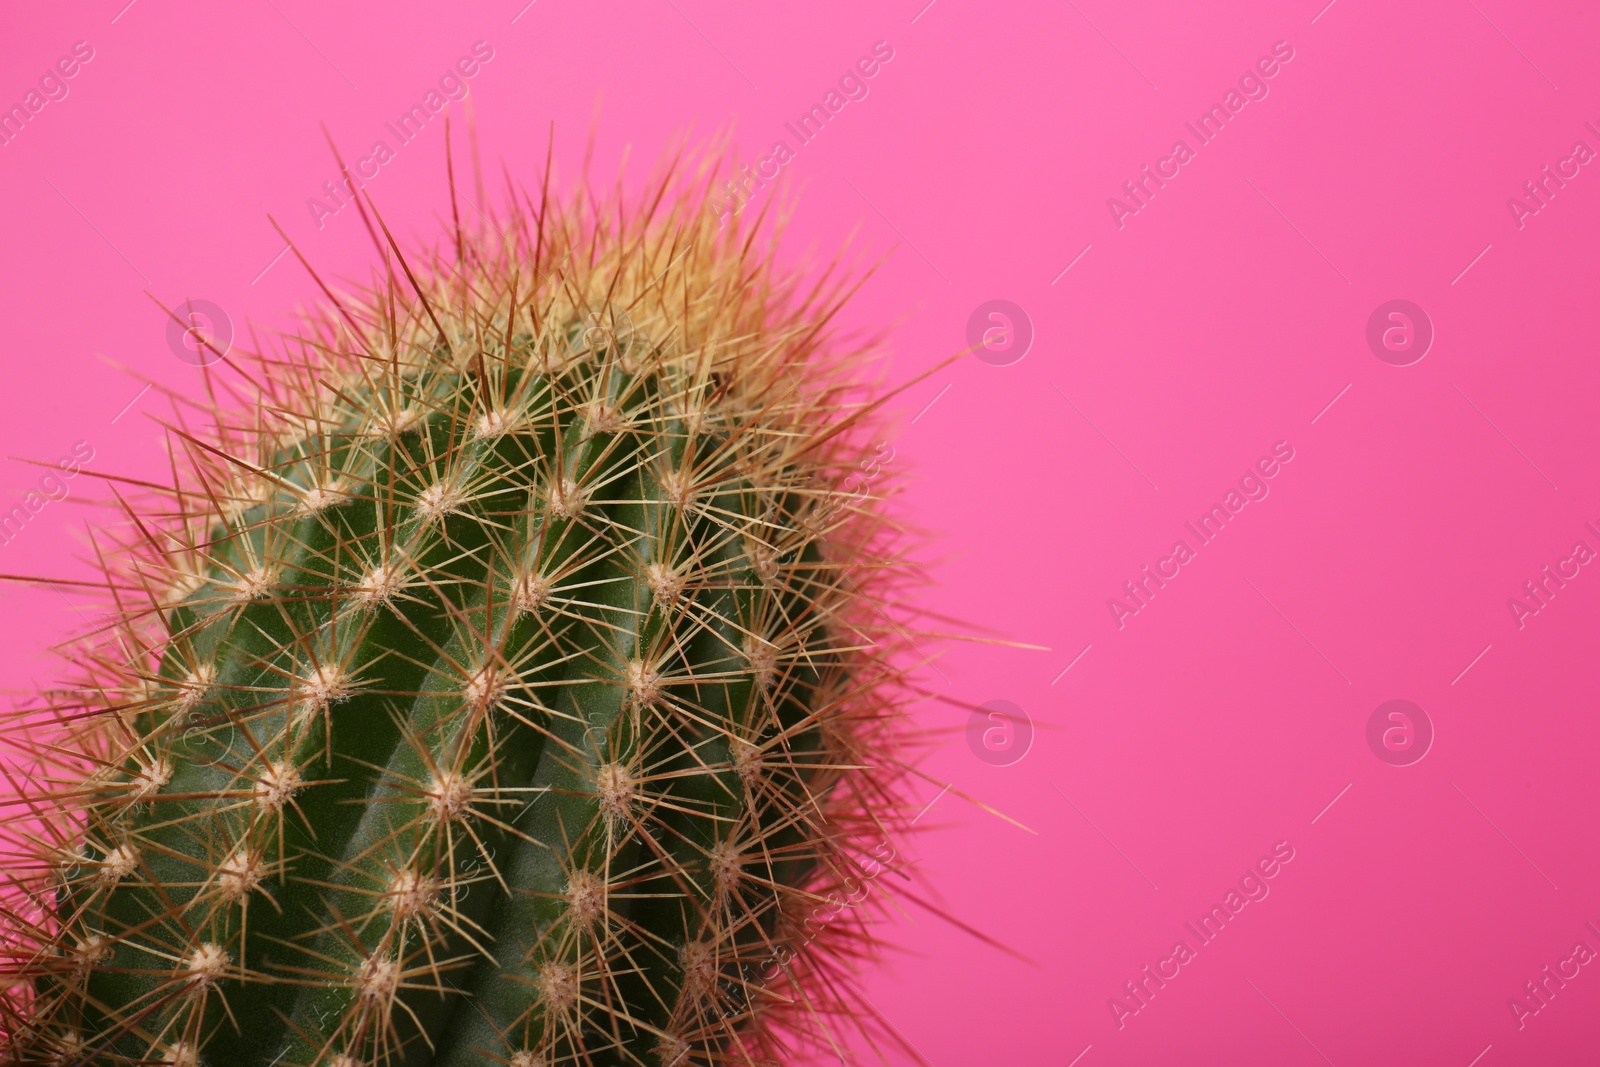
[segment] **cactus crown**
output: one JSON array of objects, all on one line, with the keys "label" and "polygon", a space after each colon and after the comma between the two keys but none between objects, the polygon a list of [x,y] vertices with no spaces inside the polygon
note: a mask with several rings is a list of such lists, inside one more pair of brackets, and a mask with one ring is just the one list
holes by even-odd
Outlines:
[{"label": "cactus crown", "polygon": [[207,370],[207,432],[172,423],[173,484],[124,504],[126,524],[93,533],[111,616],[75,646],[76,682],[13,722],[10,773],[21,785],[3,921],[9,988],[0,1001],[8,1062],[351,1067],[383,1064],[498,1065],[758,1063],[852,1010],[846,973],[870,938],[858,912],[813,941],[815,905],[863,871],[862,851],[894,825],[900,687],[887,659],[898,579],[886,560],[894,538],[871,497],[831,492],[859,441],[862,352],[829,329],[844,287],[806,287],[675,185],[670,167],[632,213],[623,201],[529,204],[413,264],[366,214],[385,266],[362,291],[327,298],[277,350]]}]

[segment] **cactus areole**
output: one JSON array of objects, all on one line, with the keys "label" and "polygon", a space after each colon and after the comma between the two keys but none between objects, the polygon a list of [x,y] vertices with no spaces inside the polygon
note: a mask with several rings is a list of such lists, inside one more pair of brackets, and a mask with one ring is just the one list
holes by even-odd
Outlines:
[{"label": "cactus areole", "polygon": [[301,330],[253,358],[234,353],[205,370],[203,428],[183,400],[169,429],[174,475],[164,490],[109,481],[127,521],[94,532],[111,620],[76,645],[73,683],[12,723],[11,776],[24,779],[4,904],[7,971],[0,1063],[298,1067],[768,1063],[853,1014],[837,991],[871,937],[857,911],[819,937],[806,923],[832,889],[853,881],[891,818],[900,684],[887,662],[896,592],[890,531],[872,498],[833,489],[861,452],[863,351],[830,330],[843,288],[804,284],[663,179],[636,213],[587,199],[518,211],[473,235],[454,228],[439,253],[403,255],[364,204],[384,265],[361,291],[325,294]]}]

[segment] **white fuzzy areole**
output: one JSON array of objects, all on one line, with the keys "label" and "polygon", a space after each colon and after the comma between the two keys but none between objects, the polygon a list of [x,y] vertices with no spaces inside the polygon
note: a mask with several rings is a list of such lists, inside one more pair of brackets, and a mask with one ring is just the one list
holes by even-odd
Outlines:
[{"label": "white fuzzy areole", "polygon": [[498,709],[502,704],[508,691],[508,681],[502,672],[494,664],[486,664],[469,678],[463,689],[462,695],[470,707],[478,711],[490,711]]},{"label": "white fuzzy areole", "polygon": [[402,970],[399,963],[392,959],[380,956],[372,956],[364,960],[356,972],[355,983],[357,997],[362,1001],[381,1006],[387,1006],[394,998],[401,984]]},{"label": "white fuzzy areole", "polygon": [[628,704],[634,707],[647,707],[658,703],[663,695],[660,673],[641,660],[635,659],[628,662],[627,671]]},{"label": "white fuzzy areole", "polygon": [[235,903],[244,899],[259,886],[266,873],[265,863],[261,852],[242,844],[217,867],[217,880],[219,889],[224,898]]},{"label": "white fuzzy areole", "polygon": [[466,498],[461,491],[440,481],[431,484],[418,494],[415,503],[416,512],[427,524],[441,521],[449,515],[459,510]]},{"label": "white fuzzy areole", "polygon": [[757,543],[752,545],[748,554],[751,560],[753,569],[764,583],[769,585],[773,584],[780,574],[780,567],[777,552],[763,543]]},{"label": "white fuzzy areole", "polygon": [[506,410],[497,408],[485,412],[476,422],[474,428],[475,435],[480,438],[491,439],[502,436],[511,430],[514,424],[514,416]]},{"label": "white fuzzy areole", "polygon": [[572,966],[558,961],[544,964],[540,969],[534,983],[548,1013],[563,1014],[578,1003],[579,985],[577,970]]},{"label": "white fuzzy areole", "polygon": [[396,564],[381,563],[376,565],[365,574],[357,586],[357,595],[364,604],[389,604],[405,584],[401,567]]},{"label": "white fuzzy areole", "polygon": [[170,781],[173,773],[173,766],[168,760],[161,758],[151,763],[142,765],[139,771],[129,783],[128,802],[138,804],[148,800]]},{"label": "white fuzzy areole", "polygon": [[114,952],[114,944],[110,938],[95,932],[83,938],[73,948],[69,957],[73,970],[81,972],[89,970],[97,964],[110,958]]},{"label": "white fuzzy areole", "polygon": [[475,790],[469,781],[457,771],[446,771],[434,776],[426,792],[430,812],[441,822],[461,821],[471,813]]},{"label": "white fuzzy areole", "polygon": [[442,893],[440,880],[430,875],[422,875],[411,869],[403,869],[395,875],[385,893],[385,898],[391,911],[400,921],[425,920],[434,917],[439,911]]},{"label": "white fuzzy areole", "polygon": [[635,794],[635,782],[628,769],[620,763],[610,763],[599,768],[596,774],[596,784],[602,811],[609,822],[626,818],[630,813]]},{"label": "white fuzzy areole", "polygon": [[562,478],[558,484],[552,486],[549,491],[549,504],[553,511],[567,519],[573,519],[582,513],[588,502],[588,493],[571,478]]},{"label": "white fuzzy areole", "polygon": [[659,562],[652,562],[646,569],[646,584],[651,588],[654,600],[658,607],[664,611],[669,610],[677,604],[685,584],[685,578],[671,567]]},{"label": "white fuzzy areole", "polygon": [[730,741],[730,752],[734,769],[747,791],[753,791],[760,781],[765,770],[765,763],[759,748],[739,738],[735,738]]},{"label": "white fuzzy areole", "polygon": [[323,485],[318,485],[303,492],[297,505],[296,512],[302,515],[313,515],[328,508],[346,503],[349,499],[337,481]]},{"label": "white fuzzy areole", "polygon": [[512,592],[512,611],[519,615],[537,610],[547,601],[554,584],[550,578],[536,573],[525,573],[518,577]]},{"label": "white fuzzy areole", "polygon": [[301,714],[325,712],[332,704],[346,700],[351,694],[350,678],[341,665],[328,663],[315,667],[308,676],[299,680],[299,709]]},{"label": "white fuzzy areole", "polygon": [[606,912],[606,883],[602,878],[590,871],[578,869],[572,872],[564,893],[572,919],[583,926],[589,926]]},{"label": "white fuzzy areole", "polygon": [[112,849],[101,864],[97,876],[98,880],[108,885],[114,885],[137,871],[141,852],[136,846],[125,844]]},{"label": "white fuzzy areole", "polygon": [[697,494],[692,471],[686,467],[674,472],[670,472],[661,479],[661,486],[667,502],[671,504],[680,512],[692,506]]},{"label": "white fuzzy areole", "polygon": [[743,650],[751,671],[759,687],[764,690],[770,687],[775,677],[778,651],[776,647],[766,640],[750,634],[745,640]]},{"label": "white fuzzy areole", "polygon": [[168,1047],[161,1062],[172,1067],[198,1067],[199,1057],[197,1048],[187,1042],[180,1041]]},{"label": "white fuzzy areole", "polygon": [[264,564],[251,570],[239,578],[233,585],[232,600],[240,603],[268,597],[276,582],[276,577],[271,568]]},{"label": "white fuzzy areole", "polygon": [[198,992],[207,990],[225,977],[230,960],[228,953],[220,946],[212,942],[203,942],[189,958],[186,969],[187,977],[192,989]]},{"label": "white fuzzy areole", "polygon": [[625,423],[624,415],[619,408],[595,402],[585,406],[583,418],[588,435],[594,435],[613,432],[621,428]]},{"label": "white fuzzy areole", "polygon": [[703,998],[713,988],[718,972],[716,953],[713,946],[701,939],[684,944],[679,953],[683,974],[682,995],[695,1000]]},{"label": "white fuzzy areole", "polygon": [[253,797],[258,807],[263,811],[274,814],[282,811],[300,789],[304,788],[304,782],[298,768],[289,761],[267,763],[253,789]]},{"label": "white fuzzy areole", "polygon": [[709,854],[708,863],[716,889],[725,894],[734,890],[743,876],[744,854],[733,842],[726,840],[716,842]]},{"label": "white fuzzy areole", "polygon": [[187,714],[204,699],[209,688],[215,683],[218,672],[213,664],[202,664],[187,673],[179,685],[175,708],[176,714]]},{"label": "white fuzzy areole", "polygon": [[669,1033],[663,1035],[658,1042],[655,1049],[661,1067],[680,1067],[691,1051],[690,1045],[680,1037]]},{"label": "white fuzzy areole", "polygon": [[51,1067],[74,1067],[82,1062],[88,1047],[86,1041],[81,1033],[74,1030],[65,1033],[54,1038],[54,1051],[47,1063]]},{"label": "white fuzzy areole", "polygon": [[397,438],[414,429],[424,420],[423,410],[411,405],[398,411],[387,412],[377,420],[377,431],[382,437]]}]

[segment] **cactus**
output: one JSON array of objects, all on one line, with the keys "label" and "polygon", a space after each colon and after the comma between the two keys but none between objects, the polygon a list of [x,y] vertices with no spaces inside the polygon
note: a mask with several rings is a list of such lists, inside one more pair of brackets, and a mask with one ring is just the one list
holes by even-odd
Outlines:
[{"label": "cactus", "polygon": [[171,485],[109,481],[127,520],[94,533],[109,621],[74,646],[74,680],[7,724],[21,813],[0,923],[7,960],[1,1063],[299,1067],[761,1063],[862,1014],[846,979],[872,940],[862,911],[818,934],[808,917],[840,887],[875,875],[862,851],[895,828],[903,683],[890,664],[901,584],[890,558],[896,537],[873,496],[836,492],[874,409],[860,372],[870,347],[831,328],[847,286],[811,283],[705,210],[705,182],[658,175],[641,201],[541,198],[472,233],[455,224],[438,250],[405,257],[369,203],[356,201],[384,263],[355,294],[329,290],[298,332],[253,358],[232,353],[205,373],[209,431],[170,424]]}]

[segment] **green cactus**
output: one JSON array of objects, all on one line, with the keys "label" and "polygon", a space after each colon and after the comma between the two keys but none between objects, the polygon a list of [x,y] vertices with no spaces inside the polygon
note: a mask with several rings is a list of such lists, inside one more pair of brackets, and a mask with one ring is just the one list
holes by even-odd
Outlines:
[{"label": "green cactus", "polygon": [[861,851],[894,823],[900,688],[885,656],[894,632],[892,536],[869,495],[829,492],[859,451],[861,349],[832,334],[842,287],[808,288],[703,209],[703,194],[668,195],[670,174],[631,216],[618,203],[519,211],[414,267],[368,222],[387,267],[356,296],[333,295],[276,351],[207,371],[208,394],[243,394],[206,435],[172,425],[173,485],[126,505],[127,526],[96,534],[115,621],[77,647],[83,677],[13,742],[32,757],[30,864],[14,864],[4,926],[12,983],[3,1008],[9,1062],[303,1067],[759,1063],[852,1008],[826,976],[850,966],[870,937],[858,914],[813,942],[806,915],[864,869]]}]

